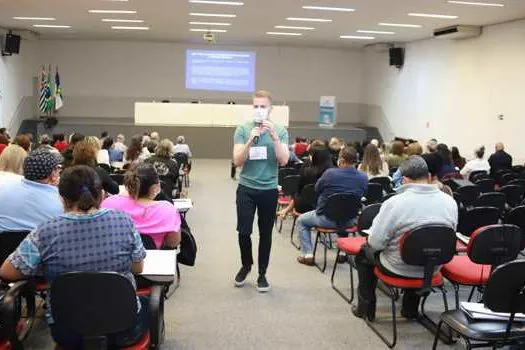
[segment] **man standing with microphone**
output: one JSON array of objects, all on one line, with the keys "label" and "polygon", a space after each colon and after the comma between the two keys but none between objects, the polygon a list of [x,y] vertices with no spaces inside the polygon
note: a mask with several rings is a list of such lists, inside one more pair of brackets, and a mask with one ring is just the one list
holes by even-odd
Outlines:
[{"label": "man standing with microphone", "polygon": [[237,213],[237,227],[242,266],[235,278],[235,286],[243,287],[253,264],[251,236],[255,212],[257,209],[259,235],[257,288],[259,292],[269,292],[270,286],[266,278],[266,273],[269,261],[272,239],[272,233],[276,213],[278,194],[277,186],[278,182],[278,166],[287,164],[289,158],[288,143],[288,133],[285,128],[270,121],[269,116],[272,110],[272,98],[270,93],[263,90],[255,91],[253,98],[254,115],[253,120],[237,127],[234,137],[233,159],[236,166],[242,168],[236,197]]}]

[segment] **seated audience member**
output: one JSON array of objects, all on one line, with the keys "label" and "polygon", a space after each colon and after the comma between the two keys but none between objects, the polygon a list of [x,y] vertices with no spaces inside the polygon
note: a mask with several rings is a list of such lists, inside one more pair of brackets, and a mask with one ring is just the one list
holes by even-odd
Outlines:
[{"label": "seated audience member", "polygon": [[[376,266],[380,268],[384,274],[407,278],[423,278],[424,267],[405,264],[400,255],[400,246],[401,238],[406,232],[423,225],[440,224],[456,229],[458,217],[457,205],[453,198],[443,193],[434,185],[429,184],[429,171],[425,162],[420,156],[411,156],[401,164],[404,185],[397,195],[384,202],[369,231],[368,243],[364,245],[355,259],[357,267],[359,280],[358,291],[358,305],[351,309],[355,316],[372,320],[375,318],[376,299],[375,292],[377,284],[377,278],[373,271]],[[414,290],[404,290],[401,314],[405,317],[411,318],[416,317],[419,303],[419,297]]]},{"label": "seated audience member", "polygon": [[447,177],[455,177],[458,173],[455,166],[452,161],[451,152],[446,144],[438,144],[436,151],[437,154],[442,158],[443,162],[440,170],[438,174],[438,178],[441,179]]},{"label": "seated audience member", "polygon": [[73,133],[70,137],[69,144],[68,148],[65,151],[61,152],[62,155],[64,159],[63,164],[64,168],[72,165],[73,159],[73,150],[76,144],[81,141],[85,139],[85,135],[78,133]]},{"label": "seated audience member", "polygon": [[426,147],[425,153],[434,153],[436,152],[438,143],[436,139],[432,138],[434,139],[431,139],[427,142]]},{"label": "seated audience member", "polygon": [[109,135],[109,132],[107,131],[103,131],[101,134],[101,136],[99,140],[100,140],[101,146],[103,142]]},{"label": "seated audience member", "polygon": [[0,155],[1,155],[4,149],[9,145],[9,141],[5,135],[1,134],[0,135]]},{"label": "seated audience member", "polygon": [[131,137],[131,143],[129,147],[126,151],[124,157],[124,161],[125,165],[128,164],[137,163],[145,160],[151,155],[147,148],[143,146],[143,142],[144,136],[138,134]]},{"label": "seated audience member", "polygon": [[16,136],[13,142],[13,144],[15,144],[23,148],[26,152],[30,152],[31,150],[31,141],[30,137],[26,134],[23,134]]},{"label": "seated audience member", "polygon": [[365,147],[363,159],[361,163],[357,169],[367,174],[369,179],[376,177],[389,177],[389,169],[387,163],[381,159],[380,153],[378,147],[371,143]]},{"label": "seated audience member", "polygon": [[357,160],[357,153],[354,148],[347,147],[341,150],[338,161],[338,168],[328,169],[324,173],[316,183],[315,188],[318,197],[316,210],[310,211],[300,216],[297,221],[300,238],[300,242],[302,255],[297,258],[298,262],[302,264],[311,266],[314,264],[313,259],[313,248],[311,238],[311,228],[318,226],[335,228],[336,224],[324,216],[324,210],[329,196],[335,194],[341,193],[357,195],[360,199],[366,192],[368,183],[368,179],[366,175],[355,168]]},{"label": "seated audience member", "polygon": [[0,135],[4,136],[8,141],[9,143],[10,139],[11,139],[9,134],[6,128],[2,127],[4,128],[0,128]]},{"label": "seated audience member", "polygon": [[63,213],[63,206],[58,193],[57,186],[60,175],[60,160],[57,156],[45,151],[36,150],[28,155],[23,164],[24,178],[19,181],[10,183],[9,186],[0,186],[0,228],[0,232],[5,231],[17,231],[32,230],[43,222],[53,218]]},{"label": "seated audience member", "polygon": [[151,139],[146,145],[146,147],[148,151],[151,155],[155,154],[157,146],[158,146],[158,141]]},{"label": "seated audience member", "polygon": [[465,158],[461,156],[459,151],[458,147],[454,146],[451,148],[451,152],[452,158],[453,163],[458,170],[461,170],[464,166],[466,162]]},{"label": "seated audience member", "polygon": [[24,161],[27,156],[27,152],[21,147],[17,145],[13,144],[8,146],[0,156],[0,186],[8,184],[12,182],[19,182],[23,177],[23,167]]},{"label": "seated audience member", "polygon": [[303,188],[307,185],[316,183],[318,179],[322,176],[327,169],[333,167],[331,154],[324,145],[312,148],[309,152],[310,153],[308,165],[300,168],[299,173],[300,178],[299,183],[298,192],[287,207],[278,212],[278,216],[283,220],[294,208],[297,212],[302,213],[311,210],[304,201],[301,195]]},{"label": "seated audience member", "polygon": [[137,164],[133,164],[125,175],[125,180],[124,180],[128,195],[123,195],[111,196],[103,201],[102,207],[122,211],[130,215],[138,230],[142,234],[149,235],[154,241],[158,250],[163,246],[174,248],[179,244],[180,240],[181,217],[177,209],[169,201],[154,201],[161,190],[159,177],[152,164],[146,163]]},{"label": "seated audience member", "polygon": [[116,136],[116,141],[113,145],[109,150],[109,155],[110,161],[111,163],[116,162],[123,162],[124,160],[124,155],[128,147],[124,144],[125,138],[124,134],[120,134]]},{"label": "seated audience member", "polygon": [[149,136],[151,141],[155,141],[158,144],[160,141],[160,136],[158,132],[154,131],[152,132],[151,132]]},{"label": "seated audience member", "polygon": [[406,157],[404,153],[404,143],[401,141],[395,141],[392,143],[391,154],[386,157],[386,160],[389,168],[398,168],[402,162],[403,162]]},{"label": "seated audience member", "polygon": [[485,171],[489,173],[491,168],[489,162],[483,158],[485,153],[485,147],[481,146],[474,151],[475,159],[469,160],[461,170],[460,173],[464,178],[468,180],[471,172],[476,171]]},{"label": "seated audience member", "polygon": [[63,133],[61,133],[53,135],[54,140],[54,144],[53,146],[61,153],[65,151],[68,147],[69,145],[67,141],[66,142],[65,137]]},{"label": "seated audience member", "polygon": [[495,152],[489,157],[488,162],[490,166],[490,173],[492,177],[500,170],[512,169],[512,156],[505,152],[504,147],[504,143],[498,142],[495,146]]},{"label": "seated audience member", "polygon": [[40,150],[44,150],[53,153],[58,154],[60,153],[56,148],[51,145],[52,141],[51,137],[47,134],[42,134],[39,139],[40,145],[37,149]]},{"label": "seated audience member", "polygon": [[99,143],[97,138],[93,137],[88,137],[76,144],[73,153],[73,165],[85,165],[93,168],[100,178],[104,191],[110,194],[119,194],[119,186],[116,182],[112,180],[107,170],[103,169],[97,162],[97,156],[99,149]]},{"label": "seated audience member", "polygon": [[107,136],[103,139],[101,139],[102,145],[97,154],[97,163],[100,164],[104,164],[110,167],[110,157],[109,150],[112,148],[113,144],[113,138],[109,136]]},{"label": "seated audience member", "polygon": [[297,137],[295,142],[294,151],[295,155],[300,158],[306,155],[308,147],[307,139],[303,137]]},{"label": "seated audience member", "polygon": [[[407,146],[406,151],[407,156],[409,157],[413,155],[421,155],[423,152],[422,146],[417,142],[412,142]],[[392,182],[394,183],[394,187],[398,187],[402,185],[402,175],[400,169],[398,168],[392,177]]]},{"label": "seated audience member", "polygon": [[[171,158],[173,151],[174,146],[172,142],[168,139],[162,139],[156,148],[155,154],[144,161],[152,164],[155,170],[159,176],[162,181],[166,184],[166,187],[172,190],[176,189],[178,181],[179,175],[178,170],[179,168],[177,162]],[[166,193],[171,199],[173,193]]]},{"label": "seated audience member", "polygon": [[[9,256],[0,269],[0,277],[7,281],[16,281],[43,271],[46,280],[51,287],[54,280],[63,274],[71,272],[115,272],[127,278],[135,288],[136,284],[133,274],[141,274],[146,253],[139,234],[128,214],[110,210],[99,210],[102,197],[101,183],[95,171],[88,166],[74,166],[65,170],[60,180],[59,191],[66,209],[66,213],[44,222],[24,239],[14,253]],[[130,329],[116,333],[108,338],[110,348],[115,348],[130,338],[137,338],[148,330],[149,323],[148,298],[139,297],[137,301],[137,305],[135,325]],[[50,310],[48,321],[54,340],[62,346],[69,349],[81,347],[82,339],[74,334],[66,324],[56,325],[53,319],[53,310]]]},{"label": "seated audience member", "polygon": [[182,153],[186,154],[190,159],[192,156],[192,154],[189,145],[187,144],[186,143],[185,137],[181,135],[177,137],[177,143],[174,147],[174,153]]},{"label": "seated audience member", "polygon": [[443,158],[436,153],[428,153],[421,156],[425,161],[427,165],[429,172],[430,176],[429,180],[429,184],[437,185],[440,190],[449,195],[453,197],[453,192],[451,188],[439,181],[438,175],[443,167]]},{"label": "seated audience member", "polygon": [[343,142],[338,138],[336,137],[332,137],[329,142],[328,146],[329,150],[332,155],[332,158],[334,166],[337,166],[339,154],[340,151],[344,146]]}]

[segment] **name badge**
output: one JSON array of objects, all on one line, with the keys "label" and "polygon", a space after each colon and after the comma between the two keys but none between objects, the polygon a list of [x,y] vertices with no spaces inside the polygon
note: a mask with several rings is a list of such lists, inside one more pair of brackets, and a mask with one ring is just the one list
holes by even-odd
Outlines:
[{"label": "name badge", "polygon": [[266,160],[267,158],[267,148],[264,146],[259,146],[257,147],[252,147],[250,148],[249,157],[250,160]]}]

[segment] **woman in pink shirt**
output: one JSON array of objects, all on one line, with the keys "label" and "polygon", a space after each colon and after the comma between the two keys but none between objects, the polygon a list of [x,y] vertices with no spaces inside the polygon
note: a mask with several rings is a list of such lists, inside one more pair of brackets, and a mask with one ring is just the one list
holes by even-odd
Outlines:
[{"label": "woman in pink shirt", "polygon": [[175,248],[180,242],[181,217],[177,209],[169,201],[154,201],[155,198],[161,190],[159,178],[155,170],[151,164],[147,163],[141,163],[131,167],[125,175],[124,184],[129,195],[118,195],[112,196],[103,201],[101,207],[111,209],[122,211],[130,215],[138,231],[142,234],[149,235],[154,241],[157,248],[159,249],[163,246],[171,248]]}]

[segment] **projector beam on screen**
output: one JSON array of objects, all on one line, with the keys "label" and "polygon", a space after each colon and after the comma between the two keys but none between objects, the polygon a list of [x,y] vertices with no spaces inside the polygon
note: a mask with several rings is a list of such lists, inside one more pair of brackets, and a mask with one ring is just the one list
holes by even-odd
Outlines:
[{"label": "projector beam on screen", "polygon": [[239,92],[253,92],[255,89],[255,68],[256,56],[255,52],[235,51],[195,50],[190,49],[186,51],[186,88],[194,90],[222,91]]}]

